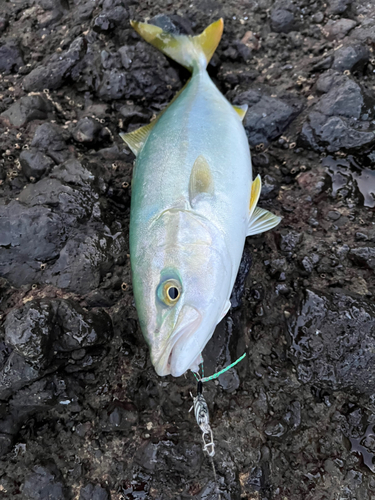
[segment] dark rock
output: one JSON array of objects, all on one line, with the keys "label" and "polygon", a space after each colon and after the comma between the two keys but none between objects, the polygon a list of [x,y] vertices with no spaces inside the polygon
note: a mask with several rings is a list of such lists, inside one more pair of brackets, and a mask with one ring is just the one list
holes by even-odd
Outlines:
[{"label": "dark rock", "polygon": [[332,210],[327,213],[327,216],[330,220],[337,221],[341,216],[340,212],[339,212],[335,210]]},{"label": "dark rock", "polygon": [[373,327],[375,319],[375,309],[374,304],[360,297],[339,292],[330,294],[310,290],[306,290],[306,294],[300,300],[298,309],[291,316],[288,321],[288,332],[290,340],[289,356],[296,363],[298,377],[301,382],[335,390],[340,389],[351,389],[360,394],[373,394],[375,389],[375,378],[373,368],[375,360],[373,349],[375,332]]},{"label": "dark rock", "polygon": [[56,403],[55,391],[56,389],[52,381],[49,377],[45,377],[42,379],[36,381],[25,387],[18,390],[9,401],[9,407],[15,419],[17,425],[21,424],[27,418],[36,412],[41,411],[45,411],[53,407]]},{"label": "dark rock", "polygon": [[182,17],[179,15],[173,14],[169,15],[159,14],[150,19],[150,23],[160,27],[164,30],[168,31],[175,34],[190,35],[194,35],[191,24],[190,20],[186,17]]},{"label": "dark rock", "polygon": [[346,149],[360,148],[360,147],[371,144],[375,141],[375,133],[369,132],[359,131],[349,126],[345,120],[338,116],[327,117],[326,115],[313,111],[308,116],[307,120],[303,125],[302,131],[300,136],[302,143],[318,151],[324,151],[325,149],[329,152],[334,152],[340,150],[341,148]]},{"label": "dark rock", "polygon": [[6,434],[0,432],[0,457],[1,457],[6,454],[11,450],[13,446],[14,438],[12,435]]},{"label": "dark rock", "polygon": [[240,379],[236,370],[236,369],[232,368],[232,369],[220,375],[218,378],[219,383],[223,390],[229,393],[231,393],[237,390],[240,385]]},{"label": "dark rock", "polygon": [[[69,233],[66,229],[73,220],[63,218],[58,214],[54,213],[50,208],[40,206],[28,207],[16,201],[12,201],[7,205],[0,205],[0,274],[10,280],[14,285],[18,286],[29,283],[33,283],[40,270],[41,263],[47,262],[57,257]],[[66,228],[64,220],[69,224]]]},{"label": "dark rock", "polygon": [[181,32],[176,25],[172,20],[170,16],[163,14],[159,14],[150,19],[150,24],[152,24],[161,28],[165,31],[176,35],[184,34],[186,33],[181,33]]},{"label": "dark rock", "polygon": [[90,19],[94,10],[95,6],[94,3],[89,0],[87,0],[87,1],[78,6],[78,16],[81,22],[82,21],[86,21]]},{"label": "dark rock", "polygon": [[0,73],[7,74],[14,72],[17,72],[20,67],[24,65],[21,52],[15,41],[11,41],[6,43],[0,47]]},{"label": "dark rock", "polygon": [[102,127],[98,121],[94,119],[86,117],[79,120],[75,128],[72,133],[73,137],[77,142],[86,143],[91,143],[97,139],[102,129]]},{"label": "dark rock", "polygon": [[278,234],[278,245],[281,251],[286,252],[291,252],[295,250],[298,245],[302,242],[303,238],[303,233],[298,233],[295,231],[286,229],[282,229]]},{"label": "dark rock", "polygon": [[60,472],[54,464],[50,464],[47,466],[38,465],[33,467],[33,472],[27,476],[23,486],[23,495],[30,500],[68,500],[67,492]]},{"label": "dark rock", "polygon": [[85,294],[93,290],[98,287],[102,277],[110,268],[113,264],[113,259],[110,253],[110,248],[111,240],[102,234],[86,230],[86,233],[82,232],[78,233],[74,238],[69,240],[65,246],[60,252],[59,258],[55,265],[50,269],[46,275],[46,282],[54,285],[60,288],[67,289],[73,292],[81,294]]},{"label": "dark rock", "polygon": [[[112,324],[108,314],[100,310],[88,312],[71,300],[55,299],[35,299],[22,306],[11,311],[8,315],[4,324],[5,334],[5,340],[8,344],[8,348],[14,349],[3,362],[0,373],[0,399],[6,399],[13,394],[43,376],[45,371],[55,371],[62,365],[69,365],[70,353],[75,362],[76,370],[81,370],[92,365],[96,357],[103,358],[98,347],[107,344],[113,332]],[[48,381],[44,379],[43,385],[41,381],[25,389],[22,398],[20,394],[13,397],[11,403],[12,407],[21,406],[17,411],[29,413],[50,405],[54,397],[54,391],[46,385]],[[96,352],[91,352],[89,348],[96,348]]]},{"label": "dark rock", "polygon": [[39,150],[44,152],[53,159],[56,163],[60,163],[66,160],[69,156],[69,152],[67,148],[62,130],[58,125],[51,123],[44,123],[36,129],[31,145]]},{"label": "dark rock", "polygon": [[77,160],[75,159],[71,159],[59,165],[54,167],[50,177],[61,181],[68,184],[75,186],[86,187],[86,189],[95,178],[94,175]]},{"label": "dark rock", "polygon": [[124,26],[129,17],[128,12],[122,4],[125,3],[120,0],[105,0],[103,4],[103,9],[105,14],[110,22],[114,24],[114,26]]},{"label": "dark rock", "polygon": [[0,15],[0,34],[3,33],[8,25],[8,21],[6,17],[4,15]]},{"label": "dark rock", "polygon": [[280,422],[276,420],[271,420],[266,426],[264,431],[266,435],[270,437],[274,437],[278,438],[284,435],[287,431],[287,429],[285,425],[284,425]]},{"label": "dark rock", "polygon": [[[156,444],[149,442],[144,445],[139,447],[135,455],[135,460],[140,466],[148,471],[160,471],[173,468],[173,470],[193,476],[199,471],[202,463],[203,457],[201,446],[195,443],[185,442],[180,442],[177,446],[170,441],[165,440]],[[185,467],[188,462],[189,466],[186,470]]]},{"label": "dark rock", "polygon": [[61,331],[59,336],[55,335],[54,344],[54,350],[65,352],[101,345],[107,343],[112,334],[112,324],[108,314],[101,310],[88,312],[74,302],[69,300],[55,300],[51,302],[56,314],[55,332]]},{"label": "dark rock", "polygon": [[301,264],[304,270],[309,274],[310,274],[320,261],[320,258],[318,254],[311,254],[311,255],[303,257]]},{"label": "dark rock", "polygon": [[31,364],[43,368],[52,355],[52,351],[51,347],[52,341],[51,335],[52,319],[53,312],[49,302],[40,302],[32,301],[17,309],[13,309],[7,316],[4,324],[5,338],[5,342],[12,346],[16,352],[24,357]]},{"label": "dark rock", "polygon": [[369,269],[375,270],[375,247],[360,247],[351,249],[349,253],[349,257],[357,264],[361,266],[365,267]]},{"label": "dark rock", "polygon": [[140,106],[126,104],[120,108],[120,112],[123,120],[124,127],[126,127],[132,123],[148,123],[151,117],[150,113],[145,109]]},{"label": "dark rock", "polygon": [[86,51],[87,44],[84,38],[80,37],[73,41],[68,50],[51,58],[50,62],[45,65],[39,66],[26,75],[23,81],[23,86],[26,91],[40,91],[44,89],[56,89],[62,86],[65,80],[69,75],[74,65],[82,58]]},{"label": "dark rock", "polygon": [[0,400],[7,399],[15,392],[28,384],[37,380],[40,376],[39,370],[26,361],[23,356],[22,356],[14,352],[9,356],[0,372]]},{"label": "dark rock", "polygon": [[26,150],[22,151],[19,158],[21,164],[22,170],[25,176],[30,179],[32,177],[38,181],[45,173],[48,173],[55,164],[54,164],[53,160],[37,149],[32,147],[30,150]]},{"label": "dark rock", "polygon": [[330,20],[327,23],[324,27],[323,30],[324,35],[330,40],[335,40],[344,38],[347,34],[350,31],[357,25],[356,21],[349,19],[342,18],[336,21]]},{"label": "dark rock", "polygon": [[41,120],[46,119],[49,111],[51,111],[52,107],[48,100],[39,95],[34,96],[25,96],[19,99],[0,115],[6,122],[9,127],[11,125],[18,128],[23,127],[29,122],[33,120]]},{"label": "dark rock", "polygon": [[63,10],[69,9],[69,4],[68,0],[38,0],[38,3],[44,10],[49,11],[53,10],[57,8],[62,11]]},{"label": "dark rock", "polygon": [[102,419],[101,429],[106,432],[123,431],[131,431],[132,426],[136,425],[138,421],[138,413],[136,408],[131,404],[129,403],[124,406],[126,407],[117,406],[111,411],[103,412]]},{"label": "dark rock", "polygon": [[134,53],[134,49],[130,46],[124,45],[118,49],[118,52],[120,56],[122,65],[125,69],[129,69],[131,66]]},{"label": "dark rock", "polygon": [[323,71],[331,68],[334,59],[333,55],[331,55],[329,56],[324,58],[313,66],[312,70],[315,72]]},{"label": "dark rock", "polygon": [[316,83],[316,89],[320,94],[329,92],[334,85],[338,86],[346,82],[346,77],[337,72],[333,71],[328,71],[320,75]]},{"label": "dark rock", "polygon": [[313,22],[319,24],[324,20],[324,14],[320,11],[316,13],[312,16],[312,18]]},{"label": "dark rock", "polygon": [[365,66],[369,62],[370,56],[370,52],[367,46],[359,43],[348,46],[344,46],[334,51],[334,61],[332,65],[332,69],[342,72],[348,70],[352,72],[354,71],[358,71],[362,72]]},{"label": "dark rock", "polygon": [[102,13],[101,12],[94,20],[93,26],[93,30],[98,33],[105,33],[111,30],[115,26],[110,21],[106,14]]},{"label": "dark rock", "polygon": [[327,14],[333,14],[331,15],[341,14],[345,12],[350,6],[352,4],[352,0],[329,0],[327,10],[326,9]]},{"label": "dark rock", "polygon": [[268,271],[271,276],[276,278],[278,279],[281,273],[285,273],[287,270],[287,262],[285,258],[277,258],[279,259],[274,259],[268,263],[269,265]]},{"label": "dark rock", "polygon": [[79,500],[109,500],[110,498],[109,494],[106,489],[102,488],[99,484],[94,485],[90,483],[84,487],[80,490],[80,493]]},{"label": "dark rock", "polygon": [[242,298],[244,293],[246,279],[248,275],[252,262],[251,254],[247,247],[245,247],[236,279],[232,292],[230,299],[232,308],[236,308],[241,306],[242,302]]},{"label": "dark rock", "polygon": [[121,58],[119,52],[111,52],[104,50],[103,50],[100,55],[101,55],[101,61],[103,68],[107,70],[115,68],[120,69],[121,69],[122,64],[121,63]]},{"label": "dark rock", "polygon": [[298,401],[293,401],[288,407],[287,412],[284,416],[283,419],[293,430],[297,429],[300,426],[301,422],[301,403]]},{"label": "dark rock", "polygon": [[347,79],[347,80],[337,85],[333,84],[327,93],[321,97],[314,110],[315,111],[322,113],[328,116],[342,116],[350,118],[360,118],[362,107],[364,103],[360,87],[351,79]]},{"label": "dark rock", "polygon": [[293,12],[285,9],[275,8],[271,11],[271,17],[270,15],[271,23],[271,30],[280,33],[288,33],[295,29],[295,20]]},{"label": "dark rock", "polygon": [[234,100],[234,104],[249,104],[249,109],[244,120],[244,124],[251,147],[261,143],[267,143],[281,135],[288,126],[300,112],[302,108],[301,104],[296,101],[291,103],[275,98],[264,95],[257,91],[249,90],[238,95]]},{"label": "dark rock", "polygon": [[70,217],[66,217],[67,222],[73,223],[77,220],[87,219],[91,213],[94,200],[89,197],[93,193],[89,190],[78,189],[72,186],[66,185],[56,178],[46,177],[34,184],[30,184],[20,193],[19,200],[23,203],[32,206],[44,205],[54,207],[54,212],[62,212],[65,216],[70,215]]},{"label": "dark rock", "polygon": [[125,94],[127,82],[126,73],[115,68],[115,69],[110,70],[103,73],[102,81],[98,89],[98,97],[105,100],[121,99]]},{"label": "dark rock", "polygon": [[56,23],[63,17],[63,12],[58,8],[56,8],[48,11],[38,16],[38,24],[39,28],[46,28]]}]

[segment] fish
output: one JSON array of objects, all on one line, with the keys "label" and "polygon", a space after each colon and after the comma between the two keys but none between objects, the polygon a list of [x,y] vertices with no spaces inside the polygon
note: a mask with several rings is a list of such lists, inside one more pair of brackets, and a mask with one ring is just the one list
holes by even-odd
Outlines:
[{"label": "fish", "polygon": [[142,38],[191,72],[191,78],[164,110],[149,124],[129,133],[119,134],[136,157],[132,177],[130,224],[129,235],[133,293],[141,329],[150,350],[151,361],[158,375],[179,377],[189,370],[198,372],[203,350],[218,324],[231,308],[230,298],[240,264],[246,237],[274,228],[282,218],[257,206],[261,188],[261,180],[258,175],[253,182],[251,159],[247,137],[242,121],[247,111],[247,106],[233,106],[223,95],[209,77],[207,66],[219,43],[223,32],[223,19],[219,19],[207,27],[200,35],[194,36],[176,34],[152,24],[131,21],[131,25]]}]

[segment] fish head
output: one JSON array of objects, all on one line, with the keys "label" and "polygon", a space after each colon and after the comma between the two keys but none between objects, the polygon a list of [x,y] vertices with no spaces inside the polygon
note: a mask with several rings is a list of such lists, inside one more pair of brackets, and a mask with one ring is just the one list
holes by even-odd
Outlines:
[{"label": "fish head", "polygon": [[230,294],[231,268],[226,251],[221,248],[222,238],[215,238],[209,228],[200,220],[194,220],[191,215],[177,213],[166,216],[148,234],[154,236],[153,240],[142,254],[142,258],[136,263],[132,262],[134,296],[143,334],[150,348],[152,362],[157,373],[161,376],[167,375],[180,376],[189,369],[196,371],[201,360],[201,352],[212,335],[217,324],[221,320],[223,310]]}]

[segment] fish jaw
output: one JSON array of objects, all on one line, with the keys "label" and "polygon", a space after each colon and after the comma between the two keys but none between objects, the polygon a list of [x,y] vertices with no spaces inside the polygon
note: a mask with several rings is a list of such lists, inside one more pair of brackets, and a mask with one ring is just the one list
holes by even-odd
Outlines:
[{"label": "fish jaw", "polygon": [[[175,348],[195,334],[202,321],[202,315],[196,308],[188,305],[184,305],[181,310],[173,333],[168,340],[164,348],[160,354],[154,355],[151,352],[152,362],[156,371],[159,376],[165,376],[171,374],[174,376],[179,376],[189,369],[189,366],[183,369],[183,371],[179,368],[171,371],[171,361],[175,358],[174,353]],[[195,353],[194,360],[197,356]]]}]

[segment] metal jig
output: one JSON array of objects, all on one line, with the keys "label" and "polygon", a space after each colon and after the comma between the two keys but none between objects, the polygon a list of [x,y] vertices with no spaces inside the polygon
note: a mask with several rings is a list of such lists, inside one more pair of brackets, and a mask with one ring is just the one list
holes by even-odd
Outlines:
[{"label": "metal jig", "polygon": [[189,411],[191,411],[194,407],[194,413],[197,423],[200,428],[202,432],[203,447],[203,451],[207,453],[212,458],[215,454],[215,447],[213,439],[213,433],[209,421],[209,413],[208,406],[203,395],[203,388],[202,381],[199,379],[197,387],[197,396],[193,398],[193,405]]}]

